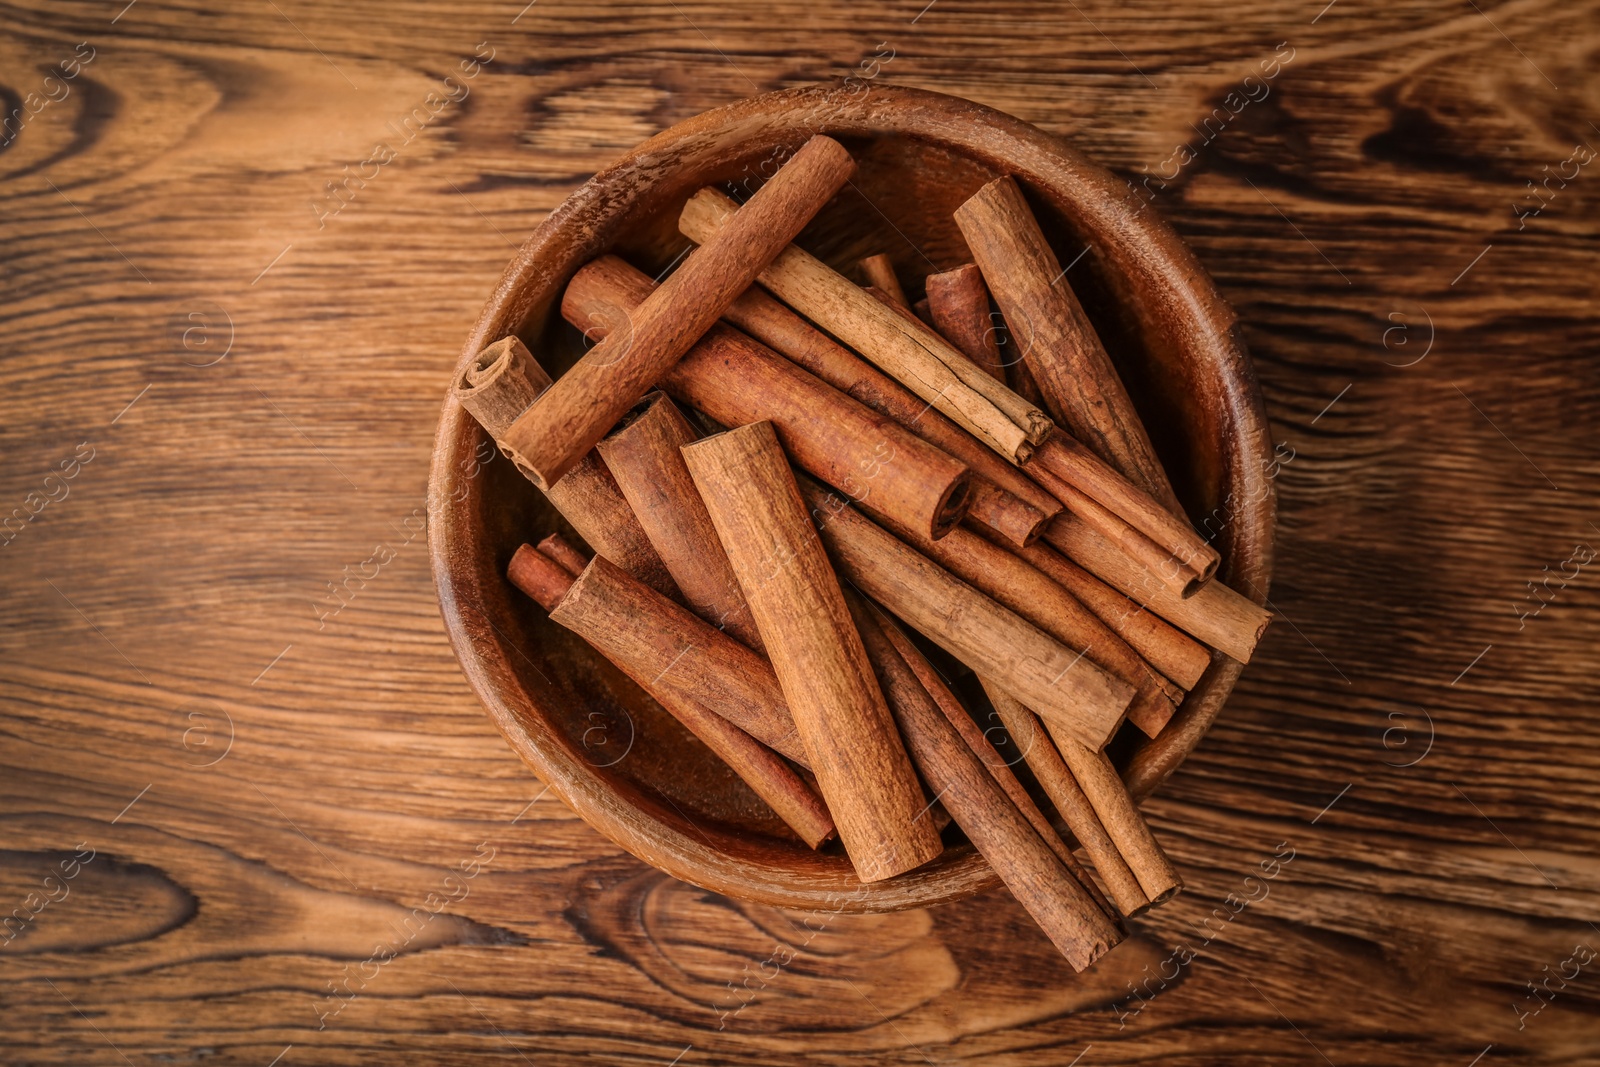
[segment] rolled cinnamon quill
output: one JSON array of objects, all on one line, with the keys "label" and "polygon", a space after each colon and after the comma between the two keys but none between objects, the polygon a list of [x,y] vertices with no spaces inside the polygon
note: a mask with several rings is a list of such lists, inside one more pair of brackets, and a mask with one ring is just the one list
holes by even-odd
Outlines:
[{"label": "rolled cinnamon quill", "polygon": [[762,650],[761,638],[703,503],[679,451],[699,437],[670,399],[656,393],[637,416],[601,441],[597,448],[640,524],[692,611],[758,652]]},{"label": "rolled cinnamon quill", "polygon": [[894,420],[924,440],[966,464],[975,474],[968,517],[992,528],[1017,545],[1032,544],[1042,532],[1045,523],[1062,509],[1060,502],[960,426],[891,377],[848,350],[762,290],[752,288],[735,300],[723,318],[842,392]]},{"label": "rolled cinnamon quill", "polygon": [[1067,868],[1012,803],[976,755],[966,745],[866,610],[858,610],[856,619],[897,722],[920,773],[967,836],[1074,969],[1081,971],[1122,939],[1122,933],[1072,871]]},{"label": "rolled cinnamon quill", "polygon": [[956,210],[954,217],[1053,416],[1080,441],[1175,513],[1182,513],[1147,433],[1116,370],[1065,277],[1064,272],[1015,181],[1007,175],[984,186]]},{"label": "rolled cinnamon quill", "polygon": [[[739,426],[761,421],[772,422],[786,451],[799,466],[874,510],[935,538],[943,536],[966,513],[970,475],[966,466],[891,420],[871,410],[731,326],[717,323],[660,382],[661,388],[724,425]],[[650,278],[618,258],[607,255],[587,265],[572,280],[563,299],[563,314],[582,329],[600,329],[610,315],[628,312],[649,293]]]},{"label": "rolled cinnamon quill", "polygon": [[548,388],[506,433],[505,443],[543,488],[554,483],[585,455],[607,431],[684,354],[769,261],[785,247],[847,180],[855,165],[843,146],[820,134],[804,144],[714,237],[706,239],[630,317],[626,329],[615,330]]},{"label": "rolled cinnamon quill", "polygon": [[685,446],[683,454],[761,632],[777,678],[846,851],[862,881],[876,881],[910,870],[936,857],[943,848],[937,833],[925,817],[922,789],[904,749],[831,566],[817,538],[772,424],[755,423]]},{"label": "rolled cinnamon quill", "polygon": [[[791,244],[760,272],[757,280],[780,299],[847,344],[1005,456],[1019,463],[1031,456],[1033,444],[1047,434],[1052,425],[1046,415],[976,368],[938,335],[911,316],[902,316],[809,254]],[[702,245],[724,231],[743,209],[725,195],[707,187],[690,198],[680,217],[680,231]]]},{"label": "rolled cinnamon quill", "polygon": [[1133,687],[1116,678],[1019,615],[973,587],[849,506],[845,500],[812,483],[801,486],[824,544],[842,574],[874,600],[978,672],[1004,679],[1009,690],[1089,747],[1101,748],[1119,726],[1135,694]]},{"label": "rolled cinnamon quill", "polygon": [[979,677],[1002,725],[1073,834],[1089,856],[1108,894],[1122,915],[1131,917],[1147,909],[1151,903],[1137,878],[1097,815],[1095,809],[1036,716],[993,682]]},{"label": "rolled cinnamon quill", "polygon": [[487,346],[468,362],[454,390],[455,397],[498,443],[515,420],[551,383],[551,379],[519,338],[508,336]]},{"label": "rolled cinnamon quill", "polygon": [[1192,596],[1185,598],[1154,574],[1127,557],[1119,548],[1073,514],[1063,512],[1046,529],[1045,540],[1076,563],[1123,594],[1146,607],[1191,636],[1239,662],[1248,663],[1254,649],[1271,618],[1271,613],[1214,578]]},{"label": "rolled cinnamon quill", "polygon": [[[833,835],[834,827],[828,811],[816,794],[778,755],[688,693],[690,686],[662,683],[666,672],[653,673],[630,656],[619,657],[597,645],[600,649],[731,768],[813,849]],[[524,544],[513,557],[507,572],[512,582],[550,611],[552,619],[575,630],[593,617],[585,603],[599,586],[604,587],[603,598],[629,583],[625,575],[599,557],[575,580],[562,565]],[[596,572],[602,576],[594,582],[585,579]],[[643,586],[635,585],[635,594],[647,593]]]},{"label": "rolled cinnamon quill", "polygon": [[1183,694],[1157,673],[1101,619],[1050,578],[1013,553],[962,527],[938,542],[916,536],[911,530],[894,529],[908,544],[962,580],[1003,605],[1136,690],[1126,717],[1149,736],[1156,736],[1172,716]]}]

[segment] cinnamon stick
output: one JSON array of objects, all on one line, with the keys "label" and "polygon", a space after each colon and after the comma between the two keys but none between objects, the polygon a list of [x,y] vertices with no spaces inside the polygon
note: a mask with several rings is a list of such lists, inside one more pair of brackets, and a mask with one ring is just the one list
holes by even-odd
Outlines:
[{"label": "cinnamon stick", "polygon": [[627,329],[612,332],[547,389],[505,434],[505,444],[533,474],[541,488],[551,485],[575,465],[622,415],[692,346],[728,305],[797,234],[848,179],[855,166],[846,150],[833,139],[818,134],[801,147],[721,230],[716,238],[704,240],[631,317]]},{"label": "cinnamon stick", "polygon": [[1182,888],[1182,879],[1156,840],[1147,822],[1137,809],[1121,777],[1104,752],[1092,752],[1072,738],[1051,732],[1060,753],[1095,810],[1102,824],[1138,880],[1142,890],[1154,906],[1163,903]]},{"label": "cinnamon stick", "polygon": [[596,552],[662,594],[680,602],[683,596],[622,493],[614,477],[598,453],[591,451],[545,491],[546,495],[560,513]]},{"label": "cinnamon stick", "polygon": [[760,636],[702,501],[679,450],[699,437],[670,399],[657,393],[639,415],[599,442],[598,449],[636,517],[692,611],[758,652],[763,650]]},{"label": "cinnamon stick", "polygon": [[[795,730],[793,720],[771,668],[764,658],[597,555],[581,572],[585,595],[551,604],[553,620],[582,637],[631,677],[647,679],[653,696],[695,701],[805,768],[810,759]],[[572,577],[563,564],[538,552],[523,555],[513,582],[539,600],[539,585],[522,583],[534,573],[530,567],[547,563]],[[557,579],[548,576],[541,580],[557,584]]]},{"label": "cinnamon stick", "polygon": [[[966,512],[970,474],[965,465],[883,416],[872,411],[731,326],[719,323],[711,327],[691,351],[660,380],[662,389],[726,426],[738,426],[760,421],[772,421],[785,448],[799,466],[878,512],[936,538],[944,535]],[[628,312],[650,293],[650,278],[612,255],[587,264],[572,280],[563,299],[563,315],[585,330],[620,312]]]},{"label": "cinnamon stick", "polygon": [[1065,512],[1048,525],[1044,539],[1084,569],[1195,638],[1239,662],[1247,664],[1271,617],[1271,613],[1215,579],[1205,584],[1196,594],[1185,599],[1076,516]]},{"label": "cinnamon stick", "polygon": [[536,545],[538,552],[560,565],[574,578],[581,574],[588,563],[588,558],[576,549],[558,533],[550,533]]},{"label": "cinnamon stick", "polygon": [[[593,549],[661,593],[678,600],[682,595],[598,453],[589,453],[562,479],[544,491],[553,505]],[[452,392],[531,481],[536,477],[504,443],[508,429],[551,379],[519,338],[508,336],[486,347],[469,362]]]},{"label": "cinnamon stick", "polygon": [[920,773],[976,847],[1031,916],[1076,970],[1082,970],[1122,939],[1122,933],[1071,870],[1067,868],[1012,803],[977,756],[967,747],[882,631],[871,613],[856,600],[856,620],[905,741]]},{"label": "cinnamon stick", "polygon": [[723,318],[837,389],[869,407],[889,417],[934,446],[966,464],[974,474],[968,518],[993,528],[1017,546],[1035,542],[1047,520],[1062,511],[1060,502],[955,423],[898,382],[842,346],[765,292],[752,288],[735,300]]},{"label": "cinnamon stick", "polygon": [[[633,660],[612,658],[614,662],[743,779],[813,850],[835,832],[828,810],[812,790],[776,753],[688,694],[682,686],[661,684],[663,675],[640,670]],[[583,601],[595,586],[583,577],[597,571],[603,573],[611,566],[602,558],[574,579],[561,564],[524,544],[514,555],[507,573],[512,582],[547,608],[555,620],[566,626],[574,617],[591,618],[580,605],[568,610],[569,601]],[[601,585],[609,578],[626,580],[621,571],[602,577]]]},{"label": "cinnamon stick", "polygon": [[453,391],[457,399],[498,443],[514,421],[552,381],[520,339],[513,335],[491,343],[468,362]]},{"label": "cinnamon stick", "polygon": [[910,311],[911,306],[899,281],[890,258],[887,254],[879,254],[861,259],[859,266],[867,285],[880,291],[898,306]]},{"label": "cinnamon stick", "polygon": [[1018,778],[939,673],[894,621],[874,605],[869,605],[874,611],[879,628],[923,688],[969,748],[988,769],[1008,798],[1050,848],[1104,910],[1111,914],[1112,907]]},{"label": "cinnamon stick", "polygon": [[954,217],[1013,333],[1023,330],[1027,341],[1022,354],[1053,416],[1080,441],[1084,442],[1125,476],[1176,513],[1182,511],[1124,385],[1064,275],[1060,265],[1015,181],[1007,175],[987,184],[958,208]]},{"label": "cinnamon stick", "polygon": [[1130,559],[1181,596],[1192,596],[1204,582],[1200,571],[1187,566],[1168,549],[1164,548],[1099,503],[1056,475],[1055,471],[1035,461],[1029,463],[1029,474],[1066,506],[1067,510],[1116,546]]},{"label": "cinnamon stick", "polygon": [[1030,466],[1035,470],[1042,468],[1088,497],[1156,545],[1174,561],[1180,570],[1195,575],[1194,586],[1183,593],[1190,595],[1213,577],[1220,561],[1219,553],[1188,524],[1146,492],[1134,485],[1083,445],[1058,431],[1037,448]]},{"label": "cinnamon stick", "polygon": [[[914,318],[901,316],[801,249],[789,245],[759,273],[757,280],[776,296],[862,354],[1009,459],[1022,463],[1052,426],[1047,416],[971,365],[942,338]],[[730,198],[708,187],[691,197],[680,216],[680,230],[693,241],[704,242],[723,232],[742,211]]]},{"label": "cinnamon stick", "polygon": [[801,485],[824,544],[841,573],[870,597],[974,669],[1004,679],[1011,691],[1089,746],[1099,748],[1114,734],[1134,696],[1134,688],[1109,674],[1044,631],[959,578],[861,514],[841,498],[812,483]]},{"label": "cinnamon stick", "polygon": [[1019,551],[1020,556],[1064,588],[1093,612],[1159,672],[1184,690],[1193,689],[1211,663],[1211,654],[1204,646],[1154,613],[1128,598],[1070,560],[1049,544],[1035,544]]},{"label": "cinnamon stick", "polygon": [[848,855],[862,881],[881,880],[922,865],[943,850],[937,833],[923,814],[922,789],[898,736],[834,573],[813,529],[773,426],[762,421],[685,446],[683,454],[761,632],[775,672]]},{"label": "cinnamon stick", "polygon": [[990,305],[990,295],[978,265],[969,263],[952,270],[928,275],[925,281],[930,312],[935,328],[974,363],[1002,383],[1006,381],[1005,364],[1000,351]]},{"label": "cinnamon stick", "polygon": [[1108,894],[1120,913],[1130,917],[1147,909],[1151,903],[1136,876],[1102,823],[1093,806],[1036,716],[1001,687],[980,676],[980,681],[1002,725],[1073,834],[1090,858]]},{"label": "cinnamon stick", "polygon": [[986,594],[1070,648],[1080,651],[1086,659],[1134,688],[1135,694],[1126,717],[1149,736],[1156,736],[1171,718],[1183,694],[1157,673],[1103,621],[1050,578],[1017,555],[961,527],[937,542],[891,527],[908,544],[968,584]]}]

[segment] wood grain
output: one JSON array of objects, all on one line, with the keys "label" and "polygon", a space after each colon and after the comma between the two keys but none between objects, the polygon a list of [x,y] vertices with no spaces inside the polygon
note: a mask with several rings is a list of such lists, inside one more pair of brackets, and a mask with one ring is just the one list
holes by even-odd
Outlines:
[{"label": "wood grain", "polygon": [[[1600,938],[1600,729],[1595,720],[1596,574],[1586,566],[1534,617],[1528,589],[1596,539],[1600,401],[1593,262],[1600,177],[1587,166],[1529,217],[1528,185],[1600,139],[1594,2],[1477,4],[1050,4],[539,4],[178,6],[30,2],[0,8],[0,90],[5,112],[56,93],[1,150],[5,508],[37,509],[0,550],[9,625],[0,631],[0,888],[9,913],[84,843],[96,855],[0,954],[6,1057],[21,1063],[330,1063],[635,1062],[1129,1063],[1577,1064],[1596,1058],[1600,976],[1587,966],[1533,1016],[1527,987]],[[1144,807],[1187,887],[1078,979],[999,893],[926,913],[805,915],[730,902],[646,870],[572,816],[511,754],[468,691],[444,637],[419,527],[433,429],[460,343],[517,242],[584,177],[667,124],[756,92],[845,75],[965,95],[1041,124],[1149,190],[1238,309],[1280,445],[1276,622],[1203,745]],[[889,252],[909,280],[956,257],[895,242],[896,202],[881,203],[886,222],[856,253]],[[1097,249],[1068,270],[1094,317]],[[70,81],[44,82],[82,41],[94,54]],[[63,487],[44,477],[86,443],[93,455]],[[596,757],[627,737],[621,712],[594,735]],[[428,112],[452,71],[469,95]]]}]

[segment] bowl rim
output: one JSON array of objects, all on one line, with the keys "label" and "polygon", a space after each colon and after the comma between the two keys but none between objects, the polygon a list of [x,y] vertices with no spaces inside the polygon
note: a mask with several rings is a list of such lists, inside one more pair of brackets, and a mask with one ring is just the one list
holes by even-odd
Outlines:
[{"label": "bowl rim", "polygon": [[[648,139],[579,187],[536,228],[507,267],[467,339],[451,381],[487,342],[528,328],[537,292],[566,284],[550,267],[555,249],[577,243],[582,264],[609,243],[606,221],[637,207],[641,189],[673,167],[689,166],[695,152],[762,139],[796,146],[812,133],[904,136],[932,142],[1011,174],[1067,217],[1076,234],[1097,234],[1107,276],[1146,290],[1159,312],[1190,327],[1175,345],[1218,385],[1222,489],[1253,503],[1230,517],[1219,574],[1258,603],[1265,603],[1277,501],[1267,469],[1270,443],[1261,394],[1234,313],[1177,232],[1132,192],[1133,187],[1061,140],[1013,116],[965,99],[905,86],[845,82],[779,90],[703,112]],[[832,911],[886,911],[954,902],[999,884],[997,877],[975,849],[880,883],[861,884],[843,866],[835,873],[803,877],[777,859],[761,862],[758,849],[738,859],[710,847],[707,833],[630,783],[607,779],[581,759],[542,708],[548,698],[524,688],[511,663],[517,651],[497,629],[483,603],[486,582],[504,583],[461,536],[481,492],[482,481],[464,473],[459,461],[483,440],[482,431],[447,390],[429,469],[429,551],[444,625],[467,680],[508,743],[577,815],[629,853],[673,876],[723,895],[777,906]],[[1124,775],[1135,797],[1144,797],[1172,772],[1203,738],[1243,667],[1214,653],[1212,665],[1162,733],[1136,753]]]}]

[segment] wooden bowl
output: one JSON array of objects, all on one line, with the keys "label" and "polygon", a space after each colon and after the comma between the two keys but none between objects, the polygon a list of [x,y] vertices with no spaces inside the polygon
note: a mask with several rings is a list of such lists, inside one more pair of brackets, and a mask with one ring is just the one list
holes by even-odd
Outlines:
[{"label": "wooden bowl", "polygon": [[[463,361],[491,341],[516,332],[554,374],[582,353],[582,338],[559,318],[559,295],[580,265],[611,251],[657,273],[689,246],[675,228],[680,206],[698,188],[715,182],[756,187],[783,153],[822,131],[844,142],[860,165],[857,176],[798,239],[806,249],[846,271],[863,255],[890,252],[914,300],[923,275],[971,260],[951,214],[967,196],[997,175],[1012,173],[1022,184],[1081,298],[1119,367],[1191,518],[1221,526],[1222,579],[1249,595],[1266,596],[1275,503],[1267,468],[1270,447],[1259,391],[1231,311],[1185,244],[1127,184],[1056,138],[1008,115],[956,98],[914,89],[857,82],[775,92],[704,113],[654,137],[580,187],[542,223],[509,266],[463,347]],[[993,870],[951,826],[944,856],[918,870],[870,886],[859,883],[838,845],[814,853],[790,835],[748,788],[633,684],[506,582],[504,568],[516,547],[564,526],[539,492],[504,459],[489,460],[485,433],[453,399],[445,400],[430,477],[429,541],[442,615],[466,676],[511,746],[582,817],[628,852],[676,877],[729,896],[799,909],[881,911],[948,903],[999,884]],[[1198,744],[1239,675],[1240,665],[1218,658],[1157,740],[1113,750],[1134,792],[1142,797]]]}]

